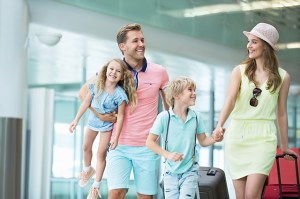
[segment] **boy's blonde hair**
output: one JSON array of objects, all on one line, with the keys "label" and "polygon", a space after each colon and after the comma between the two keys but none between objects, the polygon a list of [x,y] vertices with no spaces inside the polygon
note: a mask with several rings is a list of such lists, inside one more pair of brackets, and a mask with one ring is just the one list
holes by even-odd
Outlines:
[{"label": "boy's blonde hair", "polygon": [[167,104],[173,108],[174,108],[174,96],[181,94],[187,87],[191,87],[192,89],[196,90],[196,84],[191,78],[183,76],[181,76],[176,78],[167,84],[164,89],[165,90],[166,100]]}]

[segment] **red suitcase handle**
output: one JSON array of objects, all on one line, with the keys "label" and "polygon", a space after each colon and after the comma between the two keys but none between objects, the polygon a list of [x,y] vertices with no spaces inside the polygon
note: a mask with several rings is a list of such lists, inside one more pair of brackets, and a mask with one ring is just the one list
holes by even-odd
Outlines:
[{"label": "red suitcase handle", "polygon": [[[288,155],[286,154],[280,154],[276,155],[276,162],[278,174],[279,189],[280,193],[280,199],[282,199],[282,189],[281,178],[280,171],[279,158],[284,158],[285,155]],[[299,178],[298,167],[297,156],[293,154],[288,154],[289,155],[293,157],[295,161],[296,176],[297,180],[298,196],[299,199],[300,199],[300,191]]]}]

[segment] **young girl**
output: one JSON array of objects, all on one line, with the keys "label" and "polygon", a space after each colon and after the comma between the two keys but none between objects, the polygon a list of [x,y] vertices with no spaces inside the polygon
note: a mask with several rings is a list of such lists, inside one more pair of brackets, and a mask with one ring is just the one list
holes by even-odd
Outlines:
[{"label": "young girl", "polygon": [[[197,185],[198,176],[197,172],[199,168],[198,163],[198,156],[195,150],[196,142],[196,137],[201,146],[209,146],[223,139],[223,133],[215,133],[211,136],[206,136],[203,123],[199,113],[190,109],[189,107],[195,105],[196,97],[196,85],[194,81],[187,77],[178,77],[167,85],[165,90],[167,103],[170,105],[171,109],[168,111],[161,112],[157,117],[151,129],[145,145],[158,154],[166,158],[165,164],[164,181],[164,194],[166,199],[190,198],[194,198]],[[163,147],[159,146],[157,142],[159,136],[164,140],[165,146]]]},{"label": "young girl", "polygon": [[130,101],[131,109],[132,112],[137,104],[137,98],[135,85],[131,74],[124,62],[119,59],[113,59],[103,66],[98,75],[96,81],[89,86],[89,90],[82,103],[74,120],[70,125],[69,130],[73,132],[81,117],[89,107],[102,114],[117,112],[116,135],[109,144],[113,127],[113,123],[100,120],[93,112],[90,113],[84,139],[84,167],[79,180],[79,186],[83,187],[86,186],[90,178],[95,174],[95,169],[91,168],[92,146],[94,141],[99,131],[100,133],[100,142],[98,148],[97,154],[96,177],[88,196],[88,199],[92,199],[100,197],[99,187],[106,164],[106,153],[110,143],[110,150],[113,149],[118,145],[118,141],[123,123],[125,107]]}]

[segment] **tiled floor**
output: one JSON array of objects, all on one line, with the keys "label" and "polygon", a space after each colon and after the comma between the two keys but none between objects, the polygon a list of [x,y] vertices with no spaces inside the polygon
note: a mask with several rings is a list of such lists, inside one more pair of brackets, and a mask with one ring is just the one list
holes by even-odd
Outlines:
[{"label": "tiled floor", "polygon": [[[77,184],[77,179],[63,179],[65,180],[61,180],[53,182],[52,183],[51,190],[51,194],[50,198],[53,199],[76,199],[80,198],[84,199],[86,198],[93,181],[91,179],[91,181],[86,187],[82,188],[80,188]],[[134,186],[134,182],[133,179],[130,183],[130,188],[126,196],[126,199],[137,199],[136,192]],[[102,199],[107,199],[108,197],[108,187],[107,189],[106,179],[102,181],[100,190],[102,197]],[[77,197],[77,195],[82,195],[82,197]],[[159,199],[159,198],[160,197],[156,198]]]}]

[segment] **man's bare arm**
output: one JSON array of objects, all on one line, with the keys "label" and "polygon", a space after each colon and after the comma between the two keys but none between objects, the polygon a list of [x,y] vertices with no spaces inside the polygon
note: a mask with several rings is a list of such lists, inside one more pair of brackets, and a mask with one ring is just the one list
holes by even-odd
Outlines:
[{"label": "man's bare arm", "polygon": [[94,83],[97,77],[96,75],[94,76],[88,80],[87,81],[80,89],[78,95],[78,97],[82,100],[84,99],[86,95],[89,91],[89,84]]},{"label": "man's bare arm", "polygon": [[160,92],[160,93],[162,100],[163,105],[165,110],[169,110],[169,105],[167,104],[165,94],[163,88]]}]

